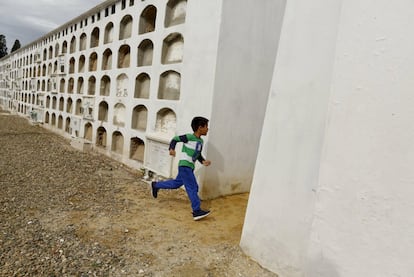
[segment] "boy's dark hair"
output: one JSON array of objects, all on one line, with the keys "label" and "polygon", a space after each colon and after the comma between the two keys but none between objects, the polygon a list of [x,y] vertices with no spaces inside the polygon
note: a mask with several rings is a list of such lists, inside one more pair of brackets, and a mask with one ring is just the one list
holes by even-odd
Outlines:
[{"label": "boy's dark hair", "polygon": [[195,117],[192,119],[191,126],[193,131],[196,132],[200,126],[201,127],[206,126],[208,124],[209,120],[203,117]]}]

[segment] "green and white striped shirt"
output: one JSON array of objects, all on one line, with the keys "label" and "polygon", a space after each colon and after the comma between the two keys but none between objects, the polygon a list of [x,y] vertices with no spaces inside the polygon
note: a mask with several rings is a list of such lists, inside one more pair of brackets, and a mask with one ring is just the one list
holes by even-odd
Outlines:
[{"label": "green and white striped shirt", "polygon": [[195,161],[197,160],[202,163],[204,159],[201,154],[203,146],[203,140],[197,137],[193,134],[184,134],[186,135],[176,136],[171,140],[169,149],[175,150],[175,147],[178,142],[182,142],[183,143],[181,155],[180,160],[178,166],[185,166],[189,167],[193,169],[195,168]]}]

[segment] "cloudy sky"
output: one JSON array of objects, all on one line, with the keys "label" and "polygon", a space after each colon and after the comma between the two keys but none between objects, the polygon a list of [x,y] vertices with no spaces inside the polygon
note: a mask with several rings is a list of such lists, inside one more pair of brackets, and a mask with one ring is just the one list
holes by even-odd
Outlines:
[{"label": "cloudy sky", "polygon": [[26,45],[63,24],[101,3],[104,0],[0,0],[0,34],[5,35],[9,54],[15,40],[18,39],[22,46]]}]

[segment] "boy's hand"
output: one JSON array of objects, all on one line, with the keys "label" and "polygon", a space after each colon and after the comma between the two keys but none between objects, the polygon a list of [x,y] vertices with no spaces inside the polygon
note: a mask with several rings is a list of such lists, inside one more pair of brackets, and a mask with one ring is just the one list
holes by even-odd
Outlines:
[{"label": "boy's hand", "polygon": [[174,149],[170,149],[169,152],[170,155],[175,157],[176,153]]},{"label": "boy's hand", "polygon": [[205,166],[209,166],[211,163],[211,161],[209,160],[205,160],[201,163]]}]

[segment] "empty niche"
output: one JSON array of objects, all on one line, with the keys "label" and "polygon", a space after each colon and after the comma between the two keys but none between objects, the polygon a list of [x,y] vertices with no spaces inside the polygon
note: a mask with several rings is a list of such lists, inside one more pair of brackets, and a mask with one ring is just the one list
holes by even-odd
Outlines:
[{"label": "empty niche", "polygon": [[81,51],[86,50],[87,38],[86,34],[84,33],[80,36],[79,45],[79,51]]},{"label": "empty niche", "polygon": [[62,111],[64,110],[64,98],[62,97],[60,97],[59,102],[59,110]]},{"label": "empty niche", "polygon": [[162,53],[162,63],[164,64],[168,64],[182,62],[183,56],[183,52],[184,40],[181,34],[177,33],[172,33],[165,38],[163,42]]},{"label": "empty niche", "polygon": [[70,134],[71,132],[71,126],[70,128],[71,121],[70,117],[67,117],[66,120],[65,128],[65,132]]},{"label": "empty niche", "polygon": [[97,69],[97,63],[98,57],[96,52],[95,52],[91,54],[89,58],[89,71],[96,71]]},{"label": "empty niche", "polygon": [[135,82],[135,87],[134,98],[143,98],[147,99],[149,98],[150,90],[150,77],[149,75],[145,73],[142,73],[138,75]]},{"label": "empty niche", "polygon": [[102,59],[102,70],[110,70],[112,67],[112,52],[109,48],[104,51]]},{"label": "empty niche", "polygon": [[42,76],[45,77],[46,75],[46,68],[47,70],[46,65],[43,65],[42,70]]},{"label": "empty niche", "polygon": [[51,45],[49,48],[49,54],[48,58],[51,59],[53,58],[53,48]]},{"label": "empty niche", "polygon": [[84,139],[89,140],[87,141],[92,141],[92,137],[93,131],[92,124],[89,122],[85,124],[84,131]]},{"label": "empty niche", "polygon": [[157,11],[156,7],[152,5],[150,5],[145,8],[141,14],[140,18],[139,27],[139,34],[142,34],[154,31],[155,30],[155,26]]},{"label": "empty niche", "polygon": [[50,108],[50,96],[47,96],[46,99],[46,108]]},{"label": "empty niche", "polygon": [[131,138],[130,145],[130,159],[143,162],[144,160],[145,146],[144,141],[137,137],[133,137],[135,138]]},{"label": "empty niche", "polygon": [[79,94],[83,94],[84,85],[84,81],[83,77],[79,77],[78,79],[77,92]]},{"label": "empty niche", "polygon": [[160,75],[160,77],[158,95],[158,99],[173,100],[179,100],[180,96],[181,75],[178,72],[174,71],[167,71]]},{"label": "empty niche", "polygon": [[107,139],[107,133],[105,128],[104,127],[100,127],[97,129],[96,142],[96,146],[101,147],[106,147]]},{"label": "empty niche", "polygon": [[55,48],[55,57],[58,57],[59,53],[59,45],[60,44],[56,43]]},{"label": "empty niche", "polygon": [[183,24],[185,21],[186,16],[187,0],[169,0],[166,7],[166,12],[164,26],[166,27],[175,26],[173,25]]},{"label": "empty niche", "polygon": [[125,68],[129,67],[130,63],[130,46],[128,45],[124,45],[120,47],[118,54],[118,68]]},{"label": "empty niche", "polygon": [[111,22],[107,24],[105,28],[104,40],[104,44],[109,43],[113,41],[113,38],[114,26],[112,22]]},{"label": "empty niche", "polygon": [[94,76],[91,76],[88,81],[88,95],[95,95],[96,79]]},{"label": "empty niche", "polygon": [[107,102],[103,101],[99,104],[98,116],[98,120],[100,121],[104,121],[107,122],[108,120],[108,106]]},{"label": "empty niche", "polygon": [[48,71],[47,71],[49,75],[52,74],[52,63],[49,63],[48,67]]},{"label": "empty niche", "polygon": [[106,75],[101,78],[100,89],[100,95],[103,96],[109,96],[110,94],[110,86],[111,82],[109,76]]},{"label": "empty niche", "polygon": [[122,155],[123,152],[124,140],[122,133],[118,131],[115,131],[112,136],[112,145],[111,150],[116,153]]},{"label": "empty niche", "polygon": [[47,81],[47,91],[51,91],[51,81],[49,78]]},{"label": "empty niche", "polygon": [[160,110],[157,114],[157,116],[155,130],[157,132],[172,134],[174,134],[176,130],[176,115],[172,110],[168,108],[165,108]]},{"label": "empty niche", "polygon": [[63,77],[60,81],[60,92],[63,93],[65,92],[65,87],[66,83],[65,85],[65,80]]},{"label": "empty niche", "polygon": [[59,115],[58,120],[58,129],[63,129],[63,119],[62,115]]},{"label": "empty niche", "polygon": [[127,16],[124,16],[120,23],[119,40],[126,39],[130,37],[131,37],[132,27],[132,23],[133,21],[131,16],[129,15],[125,15]]},{"label": "empty niche", "polygon": [[78,72],[84,72],[85,70],[85,56],[83,55],[81,55],[79,59]]},{"label": "empty niche", "polygon": [[82,113],[82,103],[81,99],[79,99],[76,101],[75,114],[76,115],[81,115]]},{"label": "empty niche", "polygon": [[74,73],[75,65],[75,58],[72,57],[69,62],[69,71],[70,75],[72,73]]},{"label": "empty niche", "polygon": [[73,35],[70,45],[70,53],[74,53],[76,50],[76,39]]},{"label": "empty niche", "polygon": [[72,78],[70,78],[68,82],[68,93],[71,94],[73,93],[74,85],[74,79]]},{"label": "empty niche", "polygon": [[92,32],[91,34],[90,45],[91,48],[96,47],[99,45],[99,36],[100,32],[98,27],[95,27]]},{"label": "empty niche", "polygon": [[113,124],[117,126],[124,127],[125,125],[125,120],[126,110],[125,106],[121,103],[117,103],[114,108],[114,111]]},{"label": "empty niche", "polygon": [[128,87],[129,79],[126,74],[122,74],[118,76],[117,81],[117,85],[116,96],[119,97],[126,97],[128,94]]},{"label": "empty niche", "polygon": [[137,66],[148,66],[152,65],[153,53],[153,44],[151,40],[147,39],[143,41],[142,41],[138,47],[137,64]]},{"label": "empty niche", "polygon": [[52,99],[52,109],[56,109],[57,103],[57,99],[58,98],[54,97]]},{"label": "empty niche", "polygon": [[145,131],[146,130],[147,122],[148,111],[146,107],[143,105],[138,105],[133,109],[132,120],[132,129],[141,130]]},{"label": "empty niche", "polygon": [[56,125],[56,115],[53,113],[51,117],[51,125],[54,126]]},{"label": "empty niche", "polygon": [[72,113],[73,102],[71,98],[68,98],[66,106],[66,112],[68,113]]},{"label": "empty niche", "polygon": [[62,45],[62,54],[66,54],[67,52],[67,41],[64,41]]}]

